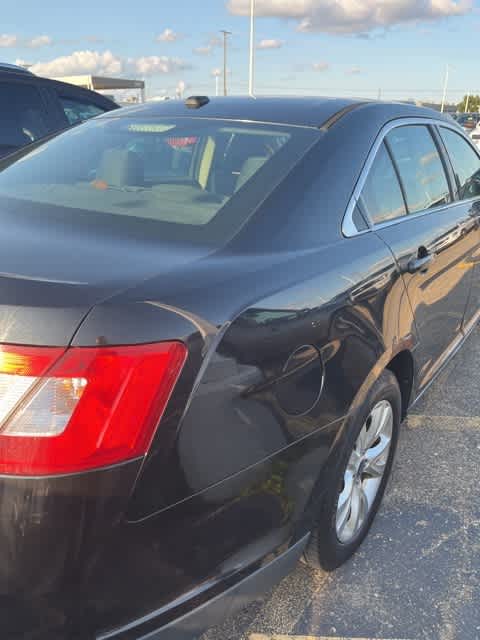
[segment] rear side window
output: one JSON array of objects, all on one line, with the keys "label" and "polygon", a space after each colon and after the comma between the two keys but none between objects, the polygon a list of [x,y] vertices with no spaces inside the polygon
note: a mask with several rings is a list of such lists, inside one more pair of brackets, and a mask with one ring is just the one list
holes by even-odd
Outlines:
[{"label": "rear side window", "polygon": [[90,102],[80,100],[70,97],[59,96],[60,102],[68,121],[71,125],[79,123],[101,114],[106,110]]},{"label": "rear side window", "polygon": [[480,158],[467,141],[462,136],[448,128],[441,127],[441,134],[447,149],[453,168],[456,178],[459,197],[462,200],[480,196]]},{"label": "rear side window", "polygon": [[49,131],[44,118],[44,108],[41,96],[35,87],[18,83],[0,82],[0,155],[7,153],[26,145],[46,135]]},{"label": "rear side window", "polygon": [[361,206],[366,213],[375,224],[380,224],[406,215],[406,210],[399,182],[389,154],[384,144],[382,144],[378,151],[369,173],[360,197]]},{"label": "rear side window", "polygon": [[439,152],[428,128],[421,125],[399,127],[391,131],[387,136],[387,141],[398,170],[404,189],[408,210],[410,214],[449,203],[450,199],[450,194],[448,182]]}]

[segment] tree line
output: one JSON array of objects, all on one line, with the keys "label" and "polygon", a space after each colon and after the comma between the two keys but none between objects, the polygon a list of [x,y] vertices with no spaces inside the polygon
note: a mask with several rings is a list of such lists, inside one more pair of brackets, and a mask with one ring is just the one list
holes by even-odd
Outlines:
[{"label": "tree line", "polygon": [[[476,112],[480,111],[480,95],[471,95],[469,96],[465,95],[462,100],[457,106],[457,112],[465,112],[466,110],[469,112]],[[468,105],[466,104],[468,100]]]}]

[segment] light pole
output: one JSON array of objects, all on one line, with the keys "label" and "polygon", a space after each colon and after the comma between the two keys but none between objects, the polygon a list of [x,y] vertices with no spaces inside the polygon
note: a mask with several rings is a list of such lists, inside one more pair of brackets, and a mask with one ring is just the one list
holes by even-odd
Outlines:
[{"label": "light pole", "polygon": [[232,33],[226,30],[220,30],[223,35],[224,45],[224,52],[223,69],[224,91],[224,96],[228,96],[227,85],[227,40],[229,35]]},{"label": "light pole", "polygon": [[442,101],[441,106],[441,110],[442,114],[444,112],[446,100],[447,92],[449,77],[449,65],[447,64],[446,68],[444,84]]},{"label": "light pole", "polygon": [[465,111],[463,112],[467,113],[468,111],[469,104],[470,98],[470,92],[468,92],[465,107]]},{"label": "light pole", "polygon": [[254,97],[254,83],[255,61],[255,0],[250,0],[250,48],[249,71],[249,95]]}]

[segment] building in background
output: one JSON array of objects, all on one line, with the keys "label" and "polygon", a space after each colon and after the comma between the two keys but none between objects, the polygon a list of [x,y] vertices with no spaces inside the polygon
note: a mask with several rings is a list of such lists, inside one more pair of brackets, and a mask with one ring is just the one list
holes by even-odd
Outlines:
[{"label": "building in background", "polygon": [[139,90],[138,98],[124,101],[125,102],[145,102],[145,80],[135,80],[123,78],[116,78],[103,76],[81,75],[74,75],[55,78],[53,79],[96,91],[108,91],[106,92],[121,90]]}]

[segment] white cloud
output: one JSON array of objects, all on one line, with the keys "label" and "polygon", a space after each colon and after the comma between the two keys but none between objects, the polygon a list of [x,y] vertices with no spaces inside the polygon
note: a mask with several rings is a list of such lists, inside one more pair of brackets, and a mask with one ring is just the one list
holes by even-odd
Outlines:
[{"label": "white cloud", "polygon": [[13,47],[17,45],[19,40],[17,35],[11,34],[0,34],[0,47],[3,48]]},{"label": "white cloud", "polygon": [[157,36],[156,40],[159,42],[174,42],[178,40],[181,36],[173,30],[169,28],[165,28],[163,32]]},{"label": "white cloud", "polygon": [[[448,17],[468,14],[474,8],[474,0],[257,0],[256,7],[257,15],[296,20],[298,31],[313,32],[325,32],[341,34],[364,33],[379,28],[385,28],[398,24],[420,21],[436,20]],[[233,14],[248,16],[250,8],[250,0],[229,0],[228,7]]]},{"label": "white cloud", "polygon": [[50,36],[46,35],[40,35],[27,40],[25,44],[29,47],[34,48],[39,48],[45,46],[49,46],[53,44],[53,40]]},{"label": "white cloud", "polygon": [[104,75],[119,75],[130,74],[144,76],[150,76],[158,74],[169,74],[189,67],[181,59],[164,56],[147,56],[126,59],[115,55],[109,50],[102,52],[86,50],[84,51],[77,51],[67,56],[62,56],[47,62],[36,63],[30,68],[34,73],[49,77],[83,74]]},{"label": "white cloud", "polygon": [[0,48],[22,47],[37,48],[53,44],[53,39],[47,35],[39,35],[28,39],[24,39],[14,34],[0,34]]},{"label": "white cloud", "polygon": [[317,72],[323,72],[328,70],[330,65],[326,62],[316,62],[318,63],[313,63],[312,66],[313,70]]},{"label": "white cloud", "polygon": [[117,74],[122,72],[123,68],[122,60],[118,57],[108,50],[102,53],[95,51],[85,50],[75,52],[70,55],[58,57],[48,62],[35,63],[31,68],[31,71],[36,74],[46,76],[60,76],[80,74]]},{"label": "white cloud", "polygon": [[216,36],[212,36],[209,41],[209,46],[212,48],[219,47],[223,45],[223,40],[220,38]]},{"label": "white cloud", "polygon": [[197,47],[193,49],[193,53],[197,55],[206,56],[211,55],[213,49],[211,45],[207,45],[202,47]]},{"label": "white cloud", "polygon": [[147,56],[129,60],[126,66],[128,71],[130,69],[143,76],[150,76],[160,74],[167,74],[188,68],[188,65],[179,58],[173,58],[165,56]]},{"label": "white cloud", "polygon": [[362,73],[362,69],[360,67],[356,66],[355,66],[345,71],[346,75],[358,75]]},{"label": "white cloud", "polygon": [[263,50],[272,49],[277,49],[281,48],[284,44],[284,40],[274,39],[262,39],[257,45],[257,49]]},{"label": "white cloud", "polygon": [[197,47],[193,49],[193,53],[197,55],[203,56],[207,56],[212,54],[215,48],[223,46],[223,40],[217,36],[213,35],[209,39],[206,45]]}]

